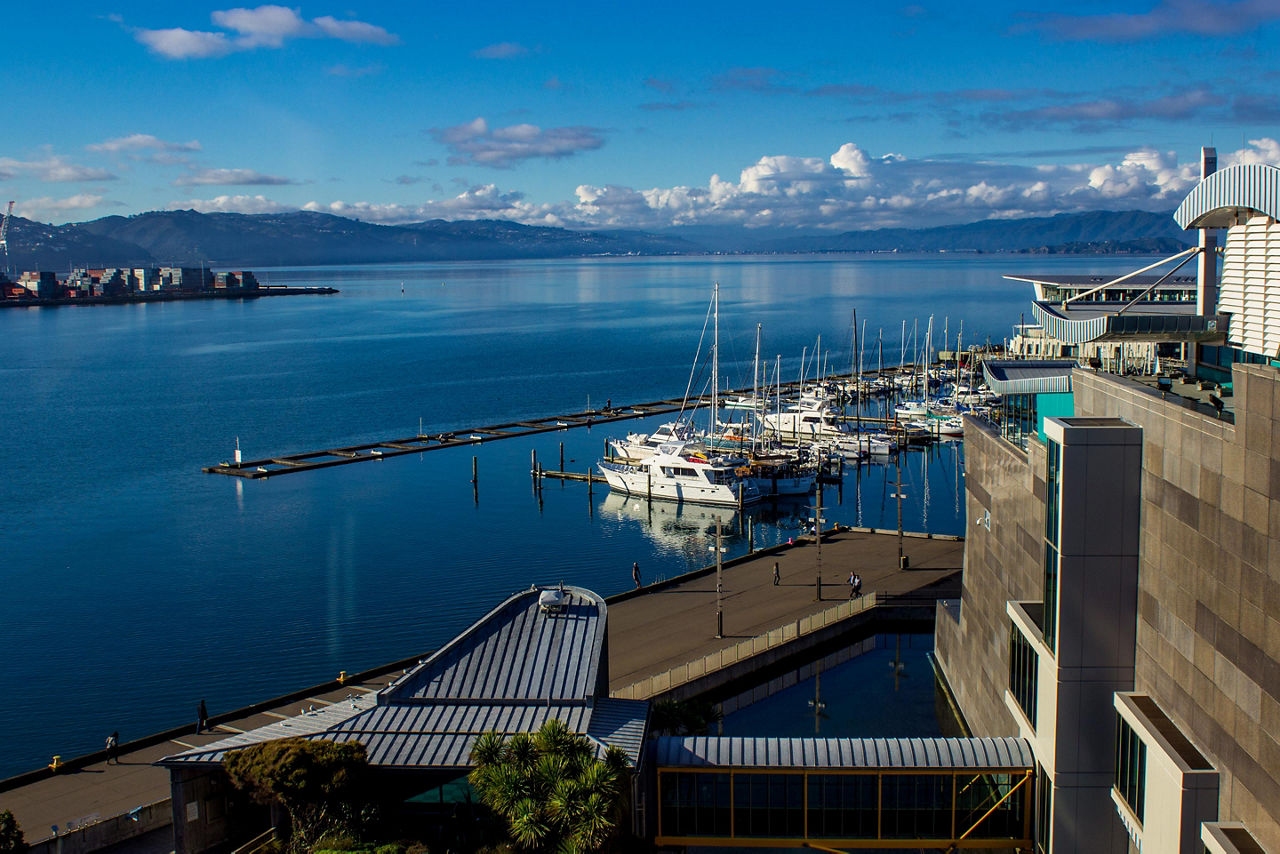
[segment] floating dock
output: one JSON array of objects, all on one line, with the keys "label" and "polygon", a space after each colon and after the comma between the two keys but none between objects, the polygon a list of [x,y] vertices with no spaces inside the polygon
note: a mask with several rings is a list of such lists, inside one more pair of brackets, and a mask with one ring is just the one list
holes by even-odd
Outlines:
[{"label": "floating dock", "polygon": [[[268,457],[240,462],[230,461],[203,467],[202,472],[252,479],[262,479],[279,475],[320,469],[454,447],[480,444],[500,439],[524,437],[561,430],[624,421],[710,407],[710,394],[688,399],[676,398],[518,421],[446,432],[416,435],[357,445]],[[780,386],[783,397],[798,395],[801,383],[792,382]],[[844,382],[851,378],[850,374],[826,376],[823,382]],[[725,395],[745,395],[753,390],[749,389],[726,390]],[[883,424],[886,420],[863,418],[862,422],[870,424]]]}]

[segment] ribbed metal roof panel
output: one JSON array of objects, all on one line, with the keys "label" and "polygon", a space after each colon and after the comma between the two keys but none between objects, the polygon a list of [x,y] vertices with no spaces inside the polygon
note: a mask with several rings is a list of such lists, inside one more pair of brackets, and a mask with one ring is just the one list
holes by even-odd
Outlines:
[{"label": "ribbed metal roof panel", "polygon": [[1075,360],[991,360],[983,362],[984,378],[993,392],[1001,395],[1070,392],[1071,371],[1075,368]]},{"label": "ribbed metal roof panel", "polygon": [[1029,742],[1019,738],[973,738],[803,739],[679,737],[663,737],[657,740],[654,756],[659,767],[812,768],[909,769],[967,768],[1005,770],[1034,768],[1034,759]]},{"label": "ribbed metal roof panel", "polygon": [[1191,191],[1174,213],[1174,220],[1184,229],[1200,227],[1221,227],[1233,225],[1237,211],[1256,211],[1280,221],[1280,168],[1265,164],[1240,164],[1224,168],[1202,179]]},{"label": "ribbed metal roof panel", "polygon": [[580,701],[591,695],[597,683],[605,626],[605,604],[597,595],[581,588],[565,587],[565,609],[555,614],[543,613],[537,604],[542,589],[531,589],[512,596],[454,640],[382,692],[384,702],[435,700],[454,701],[503,700]]}]

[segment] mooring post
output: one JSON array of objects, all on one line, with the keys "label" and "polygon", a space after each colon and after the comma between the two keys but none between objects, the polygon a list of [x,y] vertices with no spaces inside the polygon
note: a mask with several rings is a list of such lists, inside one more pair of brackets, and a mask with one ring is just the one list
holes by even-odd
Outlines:
[{"label": "mooring post", "polygon": [[538,468],[537,453],[536,449],[531,449],[531,476],[534,480],[536,489],[537,472]]},{"label": "mooring post", "polygon": [[652,501],[652,475],[651,471],[647,471],[646,475],[647,481],[647,496],[649,501]]},{"label": "mooring post", "polygon": [[471,482],[478,485],[478,458],[473,455],[472,462],[472,475]]},{"label": "mooring post", "polygon": [[559,471],[563,472],[565,471],[564,458],[564,444],[562,440],[559,444]]},{"label": "mooring post", "polygon": [[752,524],[750,519],[747,519],[748,537],[748,554],[754,554],[754,525]]}]

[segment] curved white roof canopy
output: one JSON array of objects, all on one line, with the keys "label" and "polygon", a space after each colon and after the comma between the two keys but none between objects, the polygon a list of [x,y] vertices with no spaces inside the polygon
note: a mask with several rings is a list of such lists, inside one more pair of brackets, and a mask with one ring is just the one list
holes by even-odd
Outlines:
[{"label": "curved white roof canopy", "polygon": [[1227,167],[1204,178],[1194,187],[1175,212],[1174,219],[1182,229],[1230,227],[1239,223],[1241,214],[1261,213],[1280,221],[1280,168],[1263,164],[1246,164]]}]

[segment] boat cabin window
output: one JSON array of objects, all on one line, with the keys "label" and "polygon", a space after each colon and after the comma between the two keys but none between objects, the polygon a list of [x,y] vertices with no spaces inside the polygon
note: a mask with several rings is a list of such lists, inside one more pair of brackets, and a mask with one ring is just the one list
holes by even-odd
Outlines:
[{"label": "boat cabin window", "polygon": [[666,475],[672,477],[687,478],[698,479],[697,471],[691,468],[668,466],[664,466],[661,471]]}]

